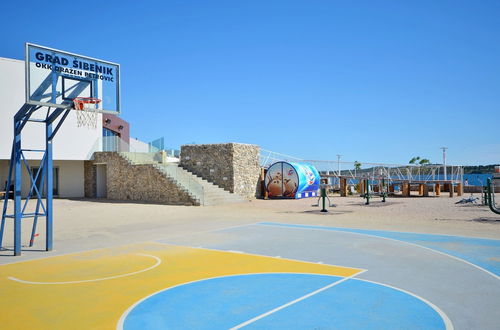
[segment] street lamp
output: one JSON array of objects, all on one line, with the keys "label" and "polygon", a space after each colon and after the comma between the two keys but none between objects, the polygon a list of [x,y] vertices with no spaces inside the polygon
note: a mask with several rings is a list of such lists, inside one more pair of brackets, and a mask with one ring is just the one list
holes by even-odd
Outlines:
[{"label": "street lamp", "polygon": [[447,178],[447,174],[446,159],[446,150],[449,148],[445,147],[441,147],[440,149],[444,150],[443,151],[443,159],[444,175],[444,179],[446,182]]},{"label": "street lamp", "polygon": [[340,177],[341,173],[340,164],[340,157],[343,155],[337,154],[338,171],[338,176],[339,188],[340,186]]}]

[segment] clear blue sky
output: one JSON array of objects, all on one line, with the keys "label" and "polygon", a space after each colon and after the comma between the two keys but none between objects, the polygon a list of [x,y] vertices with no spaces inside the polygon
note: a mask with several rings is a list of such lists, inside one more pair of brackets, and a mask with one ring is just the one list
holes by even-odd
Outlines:
[{"label": "clear blue sky", "polygon": [[180,1],[91,1],[79,2],[57,1],[11,1],[2,3],[0,56],[24,60],[24,42],[30,42],[120,63],[122,70],[122,117],[131,122],[131,135],[147,142],[164,135],[167,146],[176,147],[186,143],[238,142],[256,144],[263,148],[308,159],[335,159],[338,153],[347,161],[405,163],[415,155],[441,162],[441,146],[447,146],[449,164],[488,164],[500,162],[500,1],[318,1],[308,0]]}]

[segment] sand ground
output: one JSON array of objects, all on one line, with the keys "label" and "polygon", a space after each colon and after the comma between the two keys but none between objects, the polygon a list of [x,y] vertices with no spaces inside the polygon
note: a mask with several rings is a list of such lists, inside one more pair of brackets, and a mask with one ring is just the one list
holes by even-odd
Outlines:
[{"label": "sand ground", "polygon": [[[454,204],[463,197],[388,198],[386,203],[382,203],[379,198],[373,199],[370,206],[364,205],[364,200],[359,197],[334,197],[330,200],[337,206],[328,208],[329,212],[321,214],[319,207],[310,206],[318,201],[314,198],[298,200],[255,200],[245,203],[203,207],[162,205],[102,200],[81,200],[59,199],[54,200],[54,251],[47,253],[39,253],[44,247],[44,218],[41,219],[37,231],[40,235],[32,249],[26,247],[22,257],[10,257],[12,251],[0,251],[0,263],[4,263],[92,249],[160,239],[165,239],[264,221],[329,226],[440,234],[500,239],[500,216],[490,211],[488,207],[477,204]],[[3,246],[12,248],[12,220],[8,220]],[[25,219],[23,223],[23,245],[29,241],[32,219]]]}]

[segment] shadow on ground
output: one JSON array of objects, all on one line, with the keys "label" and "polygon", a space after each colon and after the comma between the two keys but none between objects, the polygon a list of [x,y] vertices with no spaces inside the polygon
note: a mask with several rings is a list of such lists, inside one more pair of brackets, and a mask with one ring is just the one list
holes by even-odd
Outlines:
[{"label": "shadow on ground", "polygon": [[498,217],[482,217],[478,218],[472,219],[472,221],[481,223],[485,223],[500,224],[500,218]]}]

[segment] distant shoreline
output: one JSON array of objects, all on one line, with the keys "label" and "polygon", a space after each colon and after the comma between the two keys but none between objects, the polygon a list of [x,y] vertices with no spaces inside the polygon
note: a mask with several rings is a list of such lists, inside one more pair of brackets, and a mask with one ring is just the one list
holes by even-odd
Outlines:
[{"label": "distant shoreline", "polygon": [[500,164],[494,164],[490,165],[486,165],[468,166],[463,166],[464,172],[464,174],[490,174],[492,175],[495,171],[495,166],[500,166]]}]

